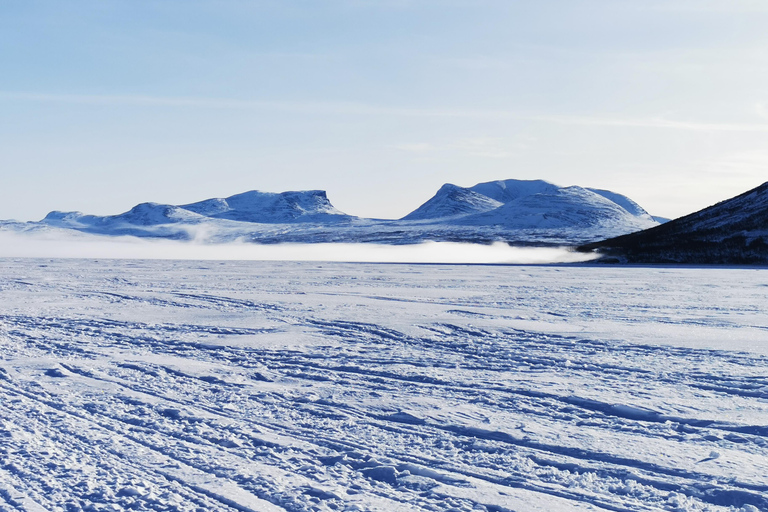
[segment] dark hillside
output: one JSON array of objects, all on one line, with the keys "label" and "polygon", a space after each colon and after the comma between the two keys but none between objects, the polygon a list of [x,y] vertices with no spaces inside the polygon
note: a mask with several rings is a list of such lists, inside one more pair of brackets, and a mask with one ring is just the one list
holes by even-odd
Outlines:
[{"label": "dark hillside", "polygon": [[768,182],[752,190],[692,214],[646,230],[578,247],[582,252],[596,251],[604,255],[604,260],[632,263],[740,264],[768,264]]}]

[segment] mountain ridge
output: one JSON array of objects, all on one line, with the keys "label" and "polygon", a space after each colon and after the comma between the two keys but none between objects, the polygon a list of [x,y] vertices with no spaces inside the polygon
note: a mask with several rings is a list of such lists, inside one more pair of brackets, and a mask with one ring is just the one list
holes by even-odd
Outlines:
[{"label": "mountain ridge", "polygon": [[[432,198],[401,219],[368,219],[349,215],[335,208],[323,190],[292,191],[276,193],[253,190],[222,198],[212,198],[185,204],[142,203],[123,213],[106,216],[85,215],[79,212],[52,211],[40,223],[44,225],[95,234],[188,239],[200,239],[201,233],[213,241],[242,240],[255,243],[360,241],[395,244],[420,242],[425,240],[479,242],[505,241],[517,244],[574,245],[643,229],[655,223],[648,213],[625,196],[607,191],[601,194],[582,187],[560,187],[544,180],[521,180],[510,179],[481,183],[468,188],[445,183]],[[619,203],[629,205],[631,212]]]}]

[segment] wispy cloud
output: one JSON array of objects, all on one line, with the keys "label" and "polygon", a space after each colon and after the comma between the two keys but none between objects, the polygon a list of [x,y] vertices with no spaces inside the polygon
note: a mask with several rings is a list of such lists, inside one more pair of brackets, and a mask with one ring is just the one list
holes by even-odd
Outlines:
[{"label": "wispy cloud", "polygon": [[768,103],[766,102],[760,102],[755,105],[755,111],[758,116],[764,119],[768,120]]},{"label": "wispy cloud", "polygon": [[395,145],[394,148],[403,151],[414,153],[424,153],[436,151],[440,150],[441,148],[432,144],[428,143],[412,143],[408,144],[403,144]]},{"label": "wispy cloud", "polygon": [[53,94],[0,91],[0,101],[27,101],[95,105],[222,109],[253,110],[268,110],[308,114],[331,115],[381,116],[509,119],[580,126],[723,132],[768,132],[768,123],[714,123],[666,119],[662,117],[651,117],[645,118],[566,115],[541,115],[508,110],[421,108],[374,105],[354,102],[297,102],[195,97],[179,97],[136,95],[99,95]]},{"label": "wispy cloud", "polygon": [[768,132],[768,124],[732,123],[707,123],[703,122],[670,120],[659,117],[653,118],[613,118],[582,116],[530,116],[530,120],[535,120],[563,124],[589,126],[669,129],[695,131],[757,132]]},{"label": "wispy cloud", "polygon": [[474,137],[443,144],[421,143],[414,143],[397,145],[393,147],[399,150],[423,155],[437,153],[451,153],[482,158],[501,159],[508,158],[515,155],[522,148],[523,144],[506,141],[504,139],[495,137]]},{"label": "wispy cloud", "polygon": [[695,12],[736,13],[752,13],[757,12],[768,13],[768,4],[763,0],[657,0],[638,3],[637,8],[662,11]]}]

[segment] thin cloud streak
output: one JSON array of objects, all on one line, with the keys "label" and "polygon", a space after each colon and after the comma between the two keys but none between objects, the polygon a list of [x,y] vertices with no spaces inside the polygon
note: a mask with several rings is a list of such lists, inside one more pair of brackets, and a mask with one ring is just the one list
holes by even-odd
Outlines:
[{"label": "thin cloud streak", "polygon": [[667,120],[662,118],[638,119],[616,119],[597,117],[567,116],[531,116],[527,119],[539,121],[570,125],[605,127],[650,128],[683,130],[694,131],[716,131],[739,132],[768,132],[768,124],[709,123]]},{"label": "thin cloud streak", "polygon": [[350,102],[287,102],[194,97],[175,97],[132,95],[102,95],[46,94],[0,91],[0,100],[45,102],[96,105],[118,105],[152,107],[184,107],[214,109],[267,110],[311,114],[392,116],[413,117],[482,118],[511,119],[579,126],[658,129],[717,132],[768,132],[768,124],[712,123],[670,120],[662,118],[612,118],[592,116],[534,115],[504,110],[455,109],[425,109],[401,107],[389,107]]}]

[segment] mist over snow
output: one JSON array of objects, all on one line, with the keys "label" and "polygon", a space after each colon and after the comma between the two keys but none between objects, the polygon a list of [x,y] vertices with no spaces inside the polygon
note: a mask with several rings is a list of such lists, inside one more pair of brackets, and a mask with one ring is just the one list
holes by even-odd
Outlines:
[{"label": "mist over snow", "polygon": [[83,258],[138,259],[223,260],[281,261],[326,261],[349,262],[489,264],[535,264],[584,262],[595,259],[595,255],[575,252],[562,247],[513,247],[501,242],[488,245],[450,242],[429,242],[407,245],[336,243],[294,244],[254,244],[239,242],[220,244],[139,238],[127,236],[104,238],[82,235],[76,236],[55,232],[24,234],[0,231],[0,257],[21,258]]}]

